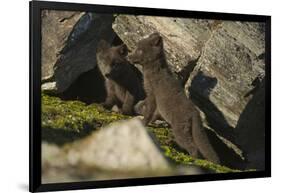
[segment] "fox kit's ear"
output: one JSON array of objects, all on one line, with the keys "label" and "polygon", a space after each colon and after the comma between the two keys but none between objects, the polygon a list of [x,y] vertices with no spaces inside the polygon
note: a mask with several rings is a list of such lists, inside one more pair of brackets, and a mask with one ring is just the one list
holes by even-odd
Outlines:
[{"label": "fox kit's ear", "polygon": [[102,39],[103,40],[100,40],[97,46],[97,52],[105,51],[105,50],[110,48],[110,47],[109,43]]},{"label": "fox kit's ear", "polygon": [[123,56],[127,56],[128,52],[128,49],[126,45],[124,44],[123,44],[119,46],[118,50],[119,54]]},{"label": "fox kit's ear", "polygon": [[150,36],[151,40],[151,44],[154,46],[158,46],[162,45],[162,38],[159,33],[156,32],[156,33],[151,34]]}]

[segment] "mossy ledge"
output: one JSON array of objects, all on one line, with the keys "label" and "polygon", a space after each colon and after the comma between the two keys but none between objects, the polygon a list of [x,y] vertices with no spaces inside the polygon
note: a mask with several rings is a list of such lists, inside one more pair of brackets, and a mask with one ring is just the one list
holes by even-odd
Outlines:
[{"label": "mossy ledge", "polygon": [[[64,101],[57,97],[50,96],[43,93],[42,96],[42,139],[46,141],[60,145],[67,143],[86,136],[92,131],[110,123],[116,121],[130,118],[130,117],[106,110],[104,108],[97,104],[86,105],[85,103],[78,101]],[[195,165],[212,171],[216,173],[239,172],[239,170],[234,170],[224,166],[218,165],[208,161],[199,159],[195,159],[189,156],[178,148],[177,144],[172,140],[172,134],[169,128],[157,125],[151,125],[148,129],[156,138],[162,148],[165,155],[177,164],[190,165]]]},{"label": "mossy ledge", "polygon": [[78,101],[64,101],[57,97],[42,94],[42,139],[49,142],[58,144],[59,145],[76,140],[76,139],[81,138],[87,135],[92,131],[112,122],[128,118],[130,117],[119,114],[105,110],[104,108],[97,104],[86,105],[85,103]]}]

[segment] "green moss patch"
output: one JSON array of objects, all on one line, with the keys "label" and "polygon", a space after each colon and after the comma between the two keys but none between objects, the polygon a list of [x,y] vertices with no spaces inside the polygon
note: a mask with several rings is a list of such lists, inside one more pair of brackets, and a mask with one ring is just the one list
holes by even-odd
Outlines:
[{"label": "green moss patch", "polygon": [[128,117],[123,115],[111,112],[106,110],[101,106],[97,104],[86,105],[86,104],[79,101],[64,101],[57,97],[49,96],[45,94],[42,94],[42,132],[42,136],[43,140],[44,140],[58,144],[63,144],[85,136],[95,129],[112,122],[115,121],[128,118]]}]

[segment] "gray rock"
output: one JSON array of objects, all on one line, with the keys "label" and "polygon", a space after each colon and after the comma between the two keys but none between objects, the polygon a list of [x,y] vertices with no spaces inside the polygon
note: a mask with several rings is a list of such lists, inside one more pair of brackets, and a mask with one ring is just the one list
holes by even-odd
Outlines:
[{"label": "gray rock", "polygon": [[[166,171],[170,169],[170,165],[160,152],[160,150],[149,136],[145,128],[138,119],[132,119],[130,120],[122,121],[113,123],[97,132],[75,145],[71,149],[69,153],[69,157],[73,163],[78,162],[82,162],[88,165],[94,164],[95,166],[105,170],[123,171],[135,171],[152,172],[150,171],[158,172],[162,170]],[[72,156],[80,153],[79,160],[72,159],[79,156]]]},{"label": "gray rock", "polygon": [[249,98],[243,96],[253,88],[251,84],[257,77],[264,74],[264,59],[260,57],[265,53],[264,26],[259,23],[240,22],[224,21],[207,42],[204,47],[200,58],[186,85],[187,92],[197,101],[199,105],[207,115],[218,127],[225,128],[229,126],[235,128],[240,115],[248,102]]},{"label": "gray rock", "polygon": [[[111,28],[112,23],[114,19],[112,15],[106,14],[72,12],[50,11],[44,11],[42,19],[42,83],[43,81],[42,89],[59,93],[63,92],[83,73],[95,68],[96,66],[96,46],[100,39],[104,39],[111,43],[116,36]],[[49,86],[53,84],[53,88]],[[43,85],[47,83],[50,85]]]},{"label": "gray rock", "polygon": [[53,76],[54,70],[54,66],[59,57],[59,54],[67,42],[68,37],[70,34],[74,26],[83,14],[82,12],[63,11],[43,10],[42,13],[42,80],[46,80]]},{"label": "gray rock", "polygon": [[164,47],[168,62],[171,68],[176,72],[180,71],[187,66],[190,61],[197,59],[200,55],[202,48],[211,35],[213,31],[220,22],[212,20],[185,19],[183,18],[159,17],[146,16],[119,15],[112,26],[114,30],[122,40],[130,49],[134,49],[138,41],[145,36],[157,31],[162,35],[164,42]]},{"label": "gray rock", "polygon": [[47,82],[43,84],[42,83],[41,89],[45,91],[49,91],[52,92],[57,90],[56,83],[57,82]]},{"label": "gray rock", "polygon": [[43,142],[42,145],[42,179],[44,183],[59,182],[66,182],[86,180],[98,180],[143,177],[156,176],[199,174],[202,172],[199,168],[182,166],[175,167],[171,162],[166,159],[157,143],[151,136],[138,118],[131,119],[113,123],[93,133],[85,138],[70,144],[65,145],[61,147]]},{"label": "gray rock", "polygon": [[200,109],[205,113],[207,121],[216,132],[230,140],[235,141],[244,152],[244,156],[248,162],[244,167],[249,168],[264,169],[264,134],[265,130],[264,123],[264,90],[257,92],[261,94],[257,97],[248,96],[257,85],[253,84],[257,79],[263,79],[265,73],[264,52],[265,52],[264,27],[262,23],[235,22],[225,21],[220,26],[206,43],[195,68],[185,86],[187,92]]}]

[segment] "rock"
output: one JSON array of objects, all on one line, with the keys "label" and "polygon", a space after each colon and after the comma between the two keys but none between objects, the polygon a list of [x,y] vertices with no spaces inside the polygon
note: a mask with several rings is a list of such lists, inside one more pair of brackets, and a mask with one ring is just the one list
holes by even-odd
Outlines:
[{"label": "rock", "polygon": [[246,97],[257,86],[252,84],[257,79],[263,79],[265,74],[264,70],[265,66],[264,57],[265,48],[264,31],[264,27],[262,23],[235,22],[225,21],[220,26],[206,43],[197,64],[185,86],[187,92],[200,109],[205,113],[207,121],[216,132],[225,137],[238,144],[244,153],[244,157],[247,159],[247,163],[237,163],[248,169],[264,169],[265,152],[264,135],[265,131],[264,112],[265,112],[264,95],[265,91],[260,88],[258,96]]},{"label": "rock", "polygon": [[69,182],[74,182],[76,179],[74,174],[76,174],[72,172],[75,171],[74,167],[71,167],[67,161],[65,152],[58,146],[44,142],[42,142],[42,159],[41,163],[42,173],[42,183],[48,183]]},{"label": "rock", "polygon": [[201,174],[202,170],[197,167],[191,167],[183,166],[175,167],[163,154],[160,148],[147,131],[138,118],[132,119],[113,123],[93,133],[85,138],[61,147],[43,142],[42,147],[42,178],[44,183],[59,182],[65,182],[81,180],[99,180],[141,177],[156,176],[161,176],[186,174]]},{"label": "rock", "polygon": [[42,85],[42,89],[52,89],[46,91],[51,91],[57,93],[62,93],[83,73],[95,68],[96,66],[96,46],[99,40],[102,39],[112,42],[116,36],[111,27],[114,17],[108,14],[88,13],[77,12],[45,11],[44,10],[42,20],[42,82],[49,85]]},{"label": "rock", "polygon": [[42,12],[42,79],[43,81],[53,76],[54,70],[54,66],[59,57],[59,52],[63,49],[74,26],[84,13],[82,12],[62,11],[44,10]]},{"label": "rock", "polygon": [[132,50],[135,48],[136,44],[141,38],[154,32],[159,32],[163,38],[165,51],[167,58],[167,60],[171,68],[176,72],[180,71],[187,66],[190,61],[195,60],[199,57],[202,49],[205,43],[210,37],[213,31],[220,22],[213,20],[183,19],[185,18],[158,17],[146,16],[119,15],[115,20],[112,27],[125,44]]},{"label": "rock", "polygon": [[57,82],[48,82],[44,83],[41,87],[41,88],[43,91],[53,93],[51,92],[57,90],[56,83]]},{"label": "rock", "polygon": [[240,115],[248,102],[249,98],[243,96],[253,88],[251,82],[259,76],[264,76],[264,67],[265,65],[263,56],[265,51],[264,28],[263,24],[257,23],[224,21],[217,29],[206,43],[202,51],[200,58],[185,87],[187,91],[196,102],[199,107],[205,112],[212,126],[217,125],[215,127],[227,129],[228,127],[235,128]]},{"label": "rock", "polygon": [[[155,172],[168,171],[171,169],[169,163],[162,155],[159,149],[155,144],[139,120],[137,118],[113,123],[88,137],[82,141],[75,144],[70,149],[69,154],[69,158],[71,158],[71,162],[75,163],[81,162],[87,165],[94,165],[99,168],[106,170],[112,170],[122,172],[138,171],[141,172]],[[72,156],[78,154],[80,156]],[[76,160],[72,158],[79,158]]]}]

